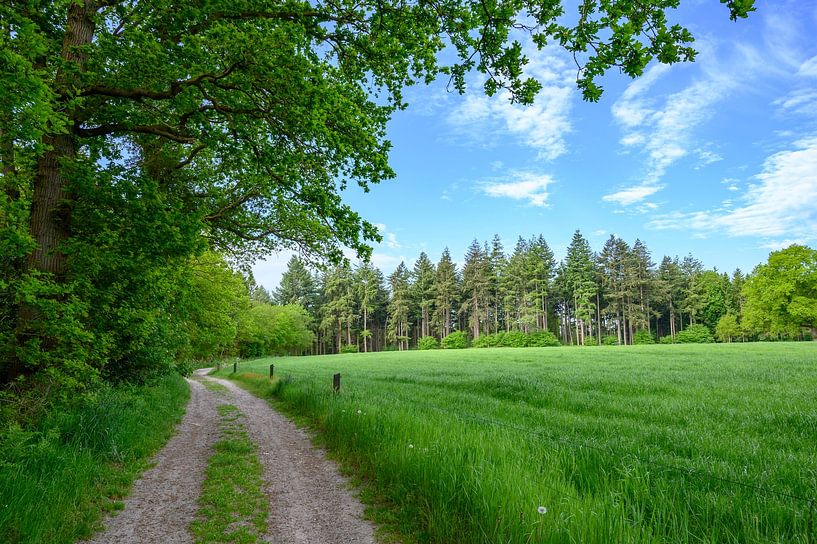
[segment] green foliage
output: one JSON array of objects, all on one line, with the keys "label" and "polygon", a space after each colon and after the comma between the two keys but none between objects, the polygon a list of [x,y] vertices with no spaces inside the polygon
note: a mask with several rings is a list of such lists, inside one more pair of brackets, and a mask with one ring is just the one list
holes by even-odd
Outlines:
[{"label": "green foliage", "polygon": [[676,342],[671,335],[667,335],[662,337],[659,340],[659,344],[666,345],[677,343]]},{"label": "green foliage", "polygon": [[561,345],[557,337],[551,331],[540,331],[529,333],[513,330],[515,331],[501,332],[494,334],[483,335],[472,341],[472,347],[476,348],[499,347],[548,347]]},{"label": "green foliage", "polygon": [[440,346],[440,344],[436,338],[432,336],[426,336],[419,339],[418,344],[418,349],[423,350],[429,350],[438,349]]},{"label": "green foliage", "polygon": [[150,458],[169,438],[182,415],[189,394],[187,384],[177,375],[170,375],[151,385],[104,387],[93,396],[74,398],[72,403],[54,406],[36,422],[21,425],[5,420],[0,431],[0,496],[3,502],[0,512],[0,541],[21,544],[55,543],[68,544],[88,537],[106,511],[117,507],[114,501],[124,496],[139,472],[147,467]]},{"label": "green foliage", "polygon": [[602,337],[602,345],[608,346],[617,345],[619,344],[618,339],[616,336],[612,335],[607,335]]},{"label": "green foliage", "polygon": [[556,336],[556,335],[549,331],[536,331],[538,332],[529,333],[528,338],[528,346],[533,347],[554,347],[562,345]]},{"label": "green foliage", "polygon": [[746,305],[743,322],[746,328],[757,333],[766,332],[796,337],[802,327],[817,329],[817,250],[799,245],[793,245],[786,249],[773,252],[769,255],[767,264],[758,265],[744,285],[743,294],[746,298]]},{"label": "green foliage", "polygon": [[[257,388],[275,391],[278,405],[293,415],[311,421],[328,451],[368,487],[367,495],[391,506],[386,515],[408,542],[420,535],[428,542],[638,544],[648,541],[670,544],[715,541],[725,544],[758,544],[779,541],[807,544],[812,526],[804,514],[810,506],[814,481],[802,468],[817,465],[814,400],[817,378],[814,368],[817,345],[806,343],[723,345],[623,346],[619,349],[555,349],[544,357],[540,351],[512,349],[385,353],[369,357],[285,358],[275,362],[292,380],[281,387],[259,378]],[[326,378],[338,370],[355,383],[355,394],[325,395]],[[248,370],[262,374],[269,360],[248,364]],[[633,512],[650,512],[633,525]]]},{"label": "green foliage", "polygon": [[719,319],[715,330],[717,338],[722,342],[731,342],[736,337],[740,336],[741,332],[741,329],[736,317],[732,314],[726,314]]},{"label": "green foliage", "polygon": [[584,339],[584,346],[597,346],[599,345],[598,341],[595,336],[586,336]]},{"label": "green foliage", "polygon": [[633,344],[638,345],[656,344],[655,338],[651,332],[645,329],[643,329],[636,332],[633,338]]},{"label": "green foliage", "polygon": [[689,326],[677,334],[675,341],[682,344],[687,343],[712,343],[714,339],[710,330],[705,325],[699,324],[694,324]]},{"label": "green foliage", "polygon": [[276,306],[265,304],[258,304],[242,315],[237,335],[238,349],[242,357],[257,357],[269,355],[280,355],[298,353],[308,348],[314,340],[314,335],[310,329],[311,319],[305,309],[298,305]]},{"label": "green foliage", "polygon": [[354,353],[358,353],[359,349],[357,344],[343,344],[340,349],[340,353],[345,354]]},{"label": "green foliage", "polygon": [[468,347],[468,338],[464,331],[455,331],[441,339],[441,347],[444,349],[463,349]]}]

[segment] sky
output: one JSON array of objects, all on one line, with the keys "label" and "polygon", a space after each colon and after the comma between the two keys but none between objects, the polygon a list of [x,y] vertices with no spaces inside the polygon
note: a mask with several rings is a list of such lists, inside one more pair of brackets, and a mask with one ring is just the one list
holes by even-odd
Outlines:
[{"label": "sky", "polygon": [[[475,76],[465,96],[446,90],[446,80],[407,89],[408,110],[396,113],[387,128],[393,147],[390,159],[397,178],[371,187],[369,194],[354,186],[344,192],[344,201],[379,228],[384,241],[374,246],[372,262],[388,275],[403,260],[410,267],[422,250],[436,263],[446,246],[459,264],[472,240],[489,241],[498,233],[508,253],[519,238],[542,234],[560,259],[577,228],[598,252],[611,233],[631,243],[641,238],[657,263],[664,256],[694,255],[709,269],[750,271],[771,252],[795,243],[817,247],[817,0],[757,1],[757,11],[744,20],[730,22],[727,9],[715,0],[683,0],[670,19],[690,28],[699,54],[695,62],[666,66],[653,63],[635,80],[613,70],[601,80],[605,91],[599,103],[584,102],[575,86],[576,68],[573,59],[557,48],[525,48],[530,60],[525,70],[544,84],[533,106],[511,105],[504,96],[485,97]],[[256,281],[271,290],[277,286],[291,253],[269,254],[253,267]]]}]

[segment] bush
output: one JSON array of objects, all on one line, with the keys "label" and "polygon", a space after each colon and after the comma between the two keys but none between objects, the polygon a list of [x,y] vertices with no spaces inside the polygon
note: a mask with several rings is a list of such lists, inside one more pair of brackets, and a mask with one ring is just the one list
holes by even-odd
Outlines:
[{"label": "bush", "polygon": [[664,336],[659,339],[659,344],[665,345],[669,344],[673,344],[675,343],[673,337],[669,335],[665,336]]},{"label": "bush", "polygon": [[595,336],[586,336],[584,340],[584,346],[598,346],[599,344]]},{"label": "bush", "polygon": [[503,337],[500,345],[506,347],[528,347],[528,335],[521,331],[510,331],[505,333]]},{"label": "bush", "polygon": [[714,340],[711,331],[705,325],[699,324],[695,324],[689,326],[685,329],[676,335],[676,341],[679,343],[712,343]]},{"label": "bush", "polygon": [[430,350],[439,348],[439,343],[435,337],[431,336],[425,336],[419,339],[418,345],[418,349],[423,350]]},{"label": "bush", "polygon": [[359,347],[355,344],[345,344],[341,346],[340,351],[341,354],[356,353],[360,352],[359,351]]},{"label": "bush", "polygon": [[456,331],[451,333],[442,339],[441,345],[443,349],[463,349],[468,347],[468,340],[466,334],[462,331]]},{"label": "bush", "polygon": [[558,338],[550,331],[538,331],[528,335],[528,345],[532,347],[553,347],[560,346],[561,344]]},{"label": "bush", "polygon": [[477,348],[482,348],[495,347],[497,344],[497,335],[491,334],[486,335],[482,335],[472,341],[472,347]]},{"label": "bush", "polygon": [[617,336],[613,335],[607,335],[603,337],[602,338],[602,344],[606,346],[609,346],[618,345],[618,340]]},{"label": "bush", "polygon": [[656,343],[654,338],[650,331],[641,329],[635,333],[633,340],[633,344],[638,345],[647,345]]}]

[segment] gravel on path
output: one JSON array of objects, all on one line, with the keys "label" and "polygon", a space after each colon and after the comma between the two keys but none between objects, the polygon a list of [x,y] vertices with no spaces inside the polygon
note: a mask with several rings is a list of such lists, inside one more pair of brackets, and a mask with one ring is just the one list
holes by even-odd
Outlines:
[{"label": "gravel on path", "polygon": [[[207,377],[208,368],[196,371],[196,380],[189,380],[191,396],[186,413],[175,435],[154,459],[155,466],[144,473],[136,483],[121,512],[105,520],[105,530],[83,544],[188,544],[194,541],[187,528],[195,517],[208,460],[219,435],[218,404],[232,403],[245,415],[247,431],[258,446],[270,508],[269,533],[263,540],[273,544],[374,544],[374,526],[363,518],[364,506],[351,493],[348,482],[322,452],[313,447],[307,434],[269,406],[267,402],[252,395],[230,381]],[[225,393],[209,391],[199,380],[213,381],[227,388]]]},{"label": "gravel on path", "polygon": [[153,460],[156,465],[144,473],[135,483],[131,494],[124,502],[124,510],[104,521],[106,529],[85,544],[185,544],[193,542],[193,537],[186,529],[198,510],[197,502],[204,479],[204,471],[219,433],[219,418],[216,408],[216,396],[197,381],[187,380],[190,385],[191,395],[186,414],[177,428],[177,432]]},{"label": "gravel on path", "polygon": [[269,406],[267,402],[254,396],[230,381],[210,377],[206,378],[223,385],[230,391],[231,402],[245,414],[247,431],[258,446],[270,503],[270,533],[267,541],[276,544],[374,544],[374,526],[363,518],[364,506],[350,493],[348,481],[339,473],[335,464],[327,459],[321,451],[313,447],[307,434]]}]

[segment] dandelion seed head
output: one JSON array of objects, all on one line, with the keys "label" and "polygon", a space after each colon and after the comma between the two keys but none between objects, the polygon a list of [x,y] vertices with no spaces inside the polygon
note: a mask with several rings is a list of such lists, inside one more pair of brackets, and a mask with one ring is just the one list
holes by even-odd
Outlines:
[{"label": "dandelion seed head", "polygon": [[546,514],[548,511],[548,509],[544,506],[539,506],[537,509],[538,513],[542,515]]},{"label": "dandelion seed head", "polygon": [[412,449],[414,448],[414,445],[410,443],[408,446],[411,450]]}]

